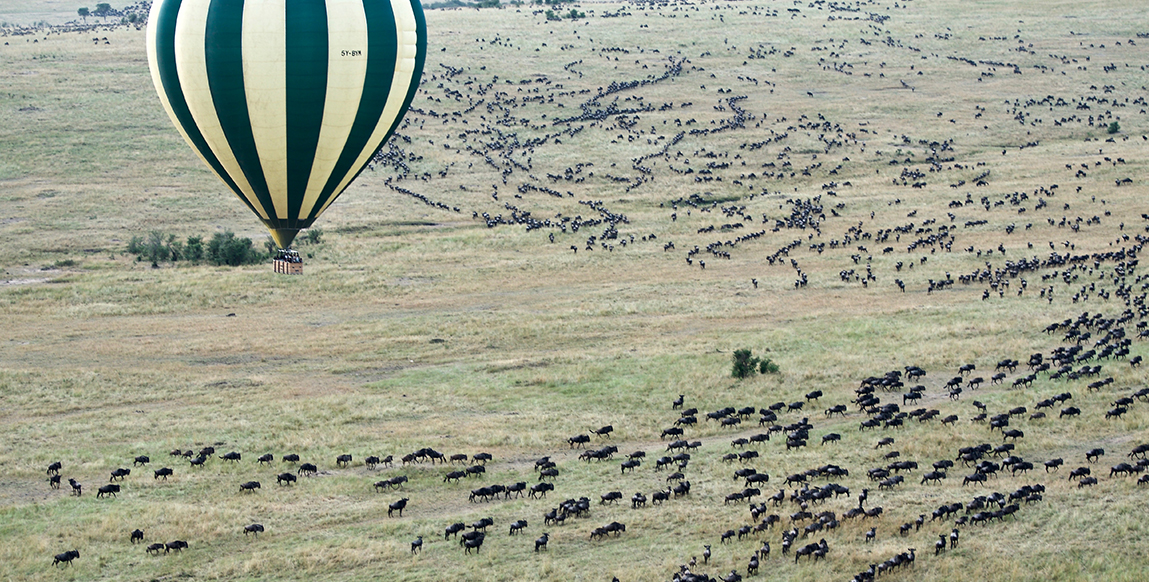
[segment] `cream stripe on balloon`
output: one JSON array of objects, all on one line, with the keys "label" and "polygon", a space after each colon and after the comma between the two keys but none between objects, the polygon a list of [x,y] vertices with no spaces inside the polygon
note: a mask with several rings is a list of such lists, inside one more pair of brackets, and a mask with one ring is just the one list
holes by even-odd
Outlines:
[{"label": "cream stripe on balloon", "polygon": [[268,219],[267,212],[262,206],[237,161],[219,121],[212,97],[206,68],[205,44],[207,13],[212,0],[184,0],[181,5],[175,31],[175,49],[177,71],[188,108],[208,145],[228,174],[234,181],[248,201],[259,213],[264,220]]},{"label": "cream stripe on balloon", "polygon": [[362,0],[327,0],[329,48],[328,77],[321,129],[307,186],[299,213],[300,218],[309,216],[342,153],[356,118],[366,78],[368,39],[367,22]]},{"label": "cream stripe on balloon", "polygon": [[251,130],[276,217],[282,219],[288,218],[287,157],[287,135],[286,112],[287,92],[286,69],[285,0],[263,0],[259,2],[245,2],[243,8],[242,31],[242,54],[244,85]]},{"label": "cream stripe on balloon", "polygon": [[[398,44],[395,71],[384,111],[365,149],[356,160],[352,167],[356,169],[362,167],[375,152],[373,148],[380,144],[401,110],[411,83],[416,60],[418,35],[416,20],[409,1],[399,0],[390,0],[394,13],[397,30],[396,37]],[[334,193],[340,193],[356,175],[352,170],[340,182]],[[326,202],[320,212],[324,211],[336,197],[332,195]]]}]

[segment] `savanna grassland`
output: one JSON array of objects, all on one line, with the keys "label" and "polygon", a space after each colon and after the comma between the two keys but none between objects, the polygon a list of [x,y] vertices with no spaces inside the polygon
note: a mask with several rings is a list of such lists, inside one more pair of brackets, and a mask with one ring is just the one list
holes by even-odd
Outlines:
[{"label": "savanna grassland", "polygon": [[[395,138],[319,221],[320,242],[296,247],[306,257],[303,277],[277,276],[268,264],[233,267],[140,259],[126,251],[131,238],[157,232],[179,239],[228,231],[264,244],[260,225],[182,142],[154,96],[141,29],[89,18],[88,27],[0,27],[0,567],[2,580],[314,579],[319,580],[667,580],[695,555],[695,572],[724,577],[769,540],[758,578],[774,580],[843,580],[912,546],[916,564],[881,576],[891,580],[1144,580],[1146,487],[1108,471],[1149,438],[1149,404],[1135,400],[1118,419],[1105,418],[1115,401],[1146,387],[1145,372],[1130,361],[1145,353],[1145,282],[1137,263],[1147,226],[1149,10],[1132,2],[879,1],[857,2],[575,3],[583,18],[552,21],[532,6],[427,11],[429,50],[421,88]],[[781,534],[797,504],[770,509],[783,523],[751,539],[719,543],[723,531],[753,524],[746,502],[723,503],[744,484],[731,476],[744,465],[772,475],[757,504],[788,476],[829,464],[850,470],[832,479],[854,494],[811,506],[837,515],[842,525],[794,545],[826,538],[830,552],[818,563],[781,555]],[[931,463],[1004,436],[974,419],[978,399],[991,416],[1026,406],[1008,427],[1024,431],[1013,453],[1037,469],[962,487],[961,461],[939,485],[918,483]],[[703,417],[708,411],[802,401],[814,389],[825,394],[778,423],[812,422],[809,446],[787,452],[781,433],[749,449],[732,448],[730,440],[763,432],[756,415],[729,429]],[[655,471],[680,393],[701,418],[683,437],[701,443],[683,471],[691,494],[633,511],[625,500],[662,489],[669,470]],[[961,525],[961,546],[934,557],[933,542],[966,513],[929,521],[937,506],[1044,484],[1043,499],[986,525]],[[852,403],[862,379],[919,365],[928,375],[895,391],[876,390],[881,403],[940,411],[935,420],[859,432],[869,414]],[[561,471],[548,498],[468,502],[468,492],[483,485],[539,482],[533,461],[549,454]],[[1049,362],[1057,347],[1122,348],[1130,353],[1071,362],[1071,369],[1100,365],[1099,375],[1072,379],[1026,368],[1032,353]],[[398,461],[425,446],[449,454],[491,453],[485,474],[449,483],[450,465]],[[490,516],[496,522],[477,556],[442,538],[445,526]],[[865,477],[892,450],[921,465],[890,491]],[[566,439],[608,425],[615,431],[588,444],[620,448],[613,460],[583,463]],[[0,21],[25,25],[74,8],[39,0],[0,10]],[[731,353],[743,347],[778,364],[778,373],[731,378]],[[542,515],[567,498],[590,497],[590,515],[544,526]],[[95,489],[139,454],[152,458],[126,478],[116,499],[97,499]],[[274,476],[299,467],[279,460],[287,452],[319,466],[320,474],[280,488]],[[885,513],[877,520],[844,520],[862,488]],[[152,556],[128,539],[138,527],[148,543],[187,540],[188,550]],[[218,452],[199,469],[167,452],[207,447]],[[615,520],[627,532],[592,542],[590,531]],[[622,475],[621,454],[646,451],[643,466]],[[1081,488],[1067,473],[1088,465],[1099,483]],[[1066,392],[1073,397],[1032,419],[1038,402]],[[57,460],[66,483],[50,490],[44,468]],[[1004,359],[1021,360],[999,385],[988,381]],[[956,401],[944,385],[973,363]],[[373,482],[407,475],[401,490],[376,491]],[[394,466],[368,469],[367,455],[395,455]],[[411,499],[402,517],[387,518],[387,507],[402,497]],[[742,464],[720,458],[746,449],[762,455]],[[897,529],[922,513],[927,523],[905,537]],[[911,384],[926,386],[922,401],[902,405]],[[71,566],[51,566],[55,553],[80,551]],[[617,489],[624,503],[600,506],[598,496]],[[522,537],[506,535],[518,518],[530,522]],[[532,551],[542,532],[551,533],[547,552]],[[82,497],[69,495],[68,477],[84,484]],[[163,465],[175,471],[166,481],[148,478]],[[1056,457],[1066,465],[1047,474],[1041,463]],[[822,414],[837,403],[849,405],[844,417]],[[1108,454],[1091,464],[1084,453],[1099,446]],[[243,534],[251,522],[266,526],[258,538]],[[238,464],[216,458],[230,450],[243,453]],[[423,550],[412,556],[409,543],[422,534]],[[1058,418],[1072,404],[1081,415]]]}]

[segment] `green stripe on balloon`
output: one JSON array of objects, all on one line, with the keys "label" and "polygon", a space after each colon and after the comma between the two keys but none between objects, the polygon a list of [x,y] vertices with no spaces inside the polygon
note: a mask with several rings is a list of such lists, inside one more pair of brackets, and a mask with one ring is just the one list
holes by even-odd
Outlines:
[{"label": "green stripe on balloon", "polygon": [[176,66],[174,34],[182,0],[170,0],[158,6],[156,15],[148,25],[158,27],[156,37],[156,66],[161,79],[162,89],[167,97],[168,103],[179,124],[194,147],[213,170],[253,212],[257,212],[244,196],[239,195],[240,190],[235,182],[229,176],[199,130],[189,109],[183,93]]},{"label": "green stripe on balloon", "polygon": [[288,202],[290,219],[285,226],[292,228],[304,228],[310,221],[304,225],[298,216],[306,191],[321,130],[328,82],[328,19],[325,0],[293,0],[292,7],[286,13],[287,52],[286,57],[287,170]]},{"label": "green stripe on balloon", "polygon": [[205,37],[205,63],[213,105],[225,136],[234,156],[268,218],[268,226],[277,228],[284,226],[275,211],[251,128],[244,86],[242,55],[242,39],[243,3],[231,0],[213,0],[208,10]]},{"label": "green stripe on balloon", "polygon": [[354,164],[366,148],[372,146],[368,142],[380,121],[395,73],[394,68],[397,56],[397,26],[390,2],[364,2],[364,8],[368,31],[367,64],[363,92],[354,124],[339,159],[312,210],[309,218],[313,220],[326,205],[330,198],[339,194],[335,189],[353,169]]}]

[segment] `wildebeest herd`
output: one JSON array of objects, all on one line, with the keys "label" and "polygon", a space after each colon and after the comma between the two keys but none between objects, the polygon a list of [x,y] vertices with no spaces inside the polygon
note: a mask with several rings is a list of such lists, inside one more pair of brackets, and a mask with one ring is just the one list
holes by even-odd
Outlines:
[{"label": "wildebeest herd", "polygon": [[[1142,436],[1149,391],[1142,373],[1149,279],[1137,273],[1149,219],[1132,201],[1142,200],[1146,96],[1141,35],[1082,38],[1047,48],[1034,48],[1028,24],[1010,22],[1010,30],[908,32],[898,19],[925,8],[891,1],[856,6],[837,3],[639,3],[596,13],[588,24],[549,24],[541,14],[503,12],[556,29],[539,47],[488,32],[473,33],[478,60],[455,50],[433,52],[410,114],[373,162],[389,188],[438,222],[471,221],[485,229],[525,231],[514,243],[525,249],[554,245],[584,264],[635,255],[685,274],[736,284],[739,293],[787,292],[790,301],[820,293],[882,301],[918,294],[937,305],[963,300],[1049,311],[1043,327],[1014,331],[1046,345],[1040,352],[982,345],[981,357],[947,366],[902,361],[870,365],[853,377],[797,388],[784,400],[676,389],[648,423],[612,418],[554,438],[550,450],[516,451],[515,458],[413,449],[272,451],[263,443],[196,444],[155,463],[163,451],[123,450],[121,464],[79,473],[67,455],[47,467],[48,487],[69,483],[76,503],[124,504],[194,474],[227,481],[227,492],[251,501],[288,494],[334,476],[356,479],[359,499],[383,499],[389,521],[413,524],[400,543],[414,558],[463,560],[496,547],[556,556],[583,546],[624,545],[686,505],[711,517],[686,530],[660,577],[681,580],[737,580],[810,564],[859,581],[896,576],[922,562],[951,559],[992,531],[1010,528],[1052,504],[1101,486],[1123,491],[1149,485],[1149,443],[1094,435],[1120,427]],[[595,29],[603,23],[679,26],[686,18],[712,26],[830,26],[801,45],[712,34],[691,49],[644,33],[625,43]],[[851,95],[879,94],[916,112],[932,106],[930,122],[898,124],[848,116],[830,94],[840,81]],[[214,541],[140,522],[118,535],[130,544],[173,538],[145,546],[147,554],[193,553]],[[284,533],[271,515],[236,520],[229,532],[269,545]],[[536,70],[507,70],[498,61],[529,49],[567,64]],[[94,551],[62,540],[51,564],[60,568],[90,560]],[[448,497],[455,515],[428,514],[427,498]],[[970,95],[947,102],[940,77]],[[919,438],[945,454],[925,455]],[[1039,168],[1019,178],[1016,165]]]}]

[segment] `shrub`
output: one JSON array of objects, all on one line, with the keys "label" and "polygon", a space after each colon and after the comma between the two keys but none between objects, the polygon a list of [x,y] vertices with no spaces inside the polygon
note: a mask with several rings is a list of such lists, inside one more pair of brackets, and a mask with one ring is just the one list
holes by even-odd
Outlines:
[{"label": "shrub", "polygon": [[324,233],[321,228],[308,228],[306,236],[306,240],[307,244],[320,244],[322,241],[322,237]]},{"label": "shrub", "polygon": [[778,365],[769,358],[763,358],[759,364],[759,372],[763,374],[773,374],[778,373],[779,369]]},{"label": "shrub", "polygon": [[228,231],[223,233],[216,233],[208,243],[207,252],[207,259],[217,265],[238,266],[262,261],[264,256],[254,248],[250,238],[238,238],[232,232]]},{"label": "shrub", "polygon": [[1109,124],[1107,132],[1110,134],[1117,134],[1120,130],[1120,124],[1116,121],[1114,121]]},{"label": "shrub", "polygon": [[184,247],[185,260],[193,262],[198,262],[204,258],[204,251],[203,238],[200,236],[189,236]]},{"label": "shrub", "polygon": [[751,350],[747,349],[734,350],[732,376],[741,379],[754,374],[759,361],[758,358],[753,357]]}]

